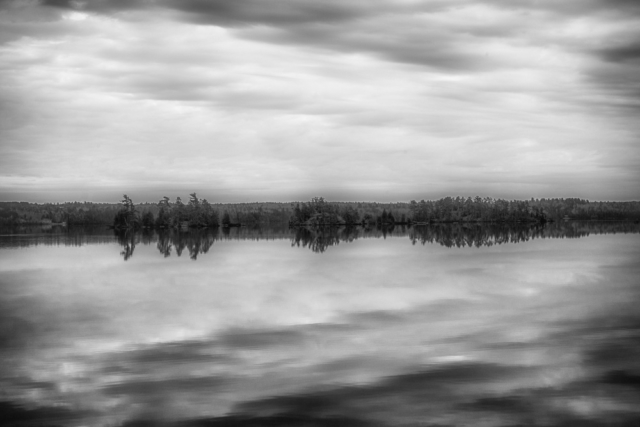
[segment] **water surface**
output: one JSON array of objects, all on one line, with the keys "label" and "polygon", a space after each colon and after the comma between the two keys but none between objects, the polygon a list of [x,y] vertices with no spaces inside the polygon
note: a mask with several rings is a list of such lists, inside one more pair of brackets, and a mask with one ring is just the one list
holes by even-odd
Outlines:
[{"label": "water surface", "polygon": [[638,425],[640,421],[640,237],[638,225],[627,223],[567,223],[537,227],[444,225],[420,228],[315,230],[261,230],[239,229],[198,232],[152,232],[116,234],[106,229],[36,229],[4,231],[0,237],[0,416],[5,426],[113,426],[178,425],[182,426],[335,425],[381,426]]}]

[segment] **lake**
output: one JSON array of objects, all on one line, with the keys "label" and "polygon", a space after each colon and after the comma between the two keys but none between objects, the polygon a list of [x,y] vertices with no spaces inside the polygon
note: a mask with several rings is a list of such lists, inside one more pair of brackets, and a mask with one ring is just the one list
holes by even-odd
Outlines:
[{"label": "lake", "polygon": [[0,232],[0,424],[10,426],[388,426],[640,425],[640,225],[628,223],[569,222],[536,227],[460,224],[378,230],[351,229],[307,230],[234,228],[230,230],[115,234],[106,228],[27,228]]}]

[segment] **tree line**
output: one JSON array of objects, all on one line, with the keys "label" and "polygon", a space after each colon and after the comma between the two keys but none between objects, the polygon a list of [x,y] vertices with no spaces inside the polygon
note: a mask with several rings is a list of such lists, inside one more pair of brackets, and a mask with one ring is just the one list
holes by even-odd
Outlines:
[{"label": "tree line", "polygon": [[118,226],[122,228],[151,227],[166,228],[183,227],[208,227],[241,225],[256,226],[278,226],[369,225],[451,222],[534,222],[557,221],[565,219],[588,220],[640,220],[640,202],[596,202],[574,198],[511,200],[475,197],[447,197],[436,200],[426,200],[395,203],[355,202],[329,202],[321,197],[312,198],[309,202],[217,204],[198,198],[194,192],[186,203],[179,197],[172,201],[166,197],[155,203],[134,204],[128,197],[119,204],[79,202],[53,203],[0,202],[0,226],[10,226],[32,224],[46,224],[83,225],[94,224]]},{"label": "tree line", "polygon": [[410,202],[411,215],[414,222],[538,222],[557,221],[565,219],[578,220],[640,220],[640,202],[591,202],[587,200],[574,198],[560,199],[556,198],[551,199],[512,200],[494,199],[489,197],[481,198],[446,197],[435,201],[428,201],[422,200],[418,203],[414,200]]},{"label": "tree line", "polygon": [[380,225],[409,224],[411,220],[408,220],[405,212],[400,212],[396,211],[395,216],[391,209],[382,208],[382,213],[377,209],[371,209],[371,205],[363,207],[363,203],[331,203],[326,201],[321,197],[316,197],[308,202],[296,203],[289,221],[290,225],[295,226],[349,225],[358,225],[369,226],[373,224]]},{"label": "tree line", "polygon": [[[192,193],[188,202],[184,203],[179,196],[173,203],[166,196],[157,203],[158,213],[156,217],[150,209],[142,213],[137,209],[131,198],[125,194],[120,207],[113,220],[113,228],[118,229],[161,228],[197,228],[216,227],[220,226],[218,210],[211,205],[207,200],[198,198],[196,193]],[[222,221],[229,221],[225,215]]]}]

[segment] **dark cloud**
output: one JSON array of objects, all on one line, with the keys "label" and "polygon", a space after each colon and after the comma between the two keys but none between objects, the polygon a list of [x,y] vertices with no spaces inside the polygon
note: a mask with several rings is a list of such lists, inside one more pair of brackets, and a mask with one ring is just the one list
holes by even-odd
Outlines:
[{"label": "dark cloud", "polygon": [[231,2],[224,0],[88,0],[84,1],[68,0],[42,0],[42,5],[54,7],[108,13],[136,9],[148,9],[156,7],[163,7],[184,13],[184,19],[194,22],[226,26],[251,25],[291,25],[315,23],[337,23],[354,20],[367,15],[378,13],[382,10],[394,10],[393,5],[383,1],[379,1],[371,3],[357,2],[344,2],[336,0],[330,0],[321,3],[308,0],[288,0],[272,1],[267,5],[259,0],[240,0]]},{"label": "dark cloud", "polygon": [[63,8],[73,8],[74,6],[74,2],[70,0],[42,0],[42,4],[45,6],[49,6]]},{"label": "dark cloud", "polygon": [[[107,354],[101,358],[103,366],[101,373],[122,373],[133,374],[139,377],[153,376],[160,372],[166,372],[178,366],[186,366],[220,364],[235,366],[239,361],[235,355],[237,350],[252,349],[266,349],[272,347],[301,345],[310,337],[301,330],[293,329],[271,330],[230,330],[206,340],[179,341],[162,343],[135,349]],[[144,388],[154,383],[145,379],[140,387]],[[128,386],[121,384],[115,386],[115,390],[125,390]],[[164,385],[171,385],[172,380]],[[138,386],[132,385],[132,390]]]},{"label": "dark cloud", "polygon": [[0,348],[6,350],[12,348],[22,348],[27,346],[33,341],[34,337],[43,335],[42,327],[38,323],[25,318],[26,317],[15,312],[4,312],[0,317]]},{"label": "dark cloud", "polygon": [[351,324],[353,323],[362,325],[373,326],[381,325],[386,326],[390,324],[397,324],[406,321],[409,313],[405,312],[384,310],[378,310],[376,311],[370,311],[357,313],[348,315],[345,320]]},{"label": "dark cloud", "polygon": [[[587,5],[593,4],[596,7],[602,10],[609,11],[615,11],[620,12],[626,15],[631,14],[640,14],[640,3],[636,0],[592,0],[591,2],[587,2]],[[582,1],[574,0],[575,4],[579,5],[583,3]]]},{"label": "dark cloud", "polygon": [[[617,390],[601,389],[603,382],[599,379],[569,383],[555,388],[537,387],[518,389],[511,393],[497,394],[491,390],[491,383],[499,383],[524,377],[536,371],[531,368],[481,363],[452,364],[435,370],[411,373],[387,378],[371,385],[338,387],[323,391],[276,397],[241,404],[236,407],[237,420],[250,425],[249,421],[277,416],[304,416],[322,420],[334,417],[356,417],[364,424],[371,423],[381,425],[412,425],[410,420],[421,420],[428,425],[429,420],[450,418],[455,426],[477,418],[481,412],[482,419],[501,420],[495,424],[537,425],[544,419],[546,425],[598,425],[609,418],[619,426],[638,421],[638,414],[626,411],[615,413],[594,412],[587,416],[576,412],[560,403],[565,399],[596,397],[604,391],[609,398],[625,402],[628,398]],[[604,377],[604,382],[621,384],[626,387],[637,387],[637,376],[618,372]]]},{"label": "dark cloud", "polygon": [[0,9],[17,8],[21,8],[27,6],[33,5],[33,2],[32,2],[28,0],[0,0]]},{"label": "dark cloud", "polygon": [[0,401],[0,423],[6,427],[24,427],[28,426],[49,427],[64,425],[72,421],[81,419],[92,414],[92,412],[83,410],[74,410],[69,408],[57,406],[47,406],[25,407],[18,403],[9,401]]},{"label": "dark cloud", "polygon": [[[114,12],[136,9],[148,9],[160,7],[176,10],[185,14],[185,19],[195,22],[225,26],[252,25],[283,26],[299,25],[316,23],[333,24],[357,21],[368,17],[389,14],[404,14],[431,13],[471,6],[483,5],[497,8],[527,12],[547,12],[559,15],[582,16],[597,13],[617,13],[626,15],[640,13],[640,6],[636,0],[571,0],[560,2],[549,0],[486,0],[482,2],[476,2],[469,0],[430,0],[410,4],[384,0],[368,2],[344,2],[337,0],[331,0],[319,3],[309,0],[281,0],[269,2],[268,6],[259,0],[239,0],[231,2],[223,0],[41,0],[41,4],[53,7],[100,12]],[[0,6],[20,3],[16,0],[0,0]]]},{"label": "dark cloud", "polygon": [[219,337],[219,343],[225,346],[235,348],[261,348],[285,345],[293,345],[301,342],[305,338],[304,334],[297,330],[277,330],[273,331],[234,331],[228,332]]},{"label": "dark cloud", "polygon": [[622,370],[615,370],[606,374],[602,379],[604,383],[617,385],[629,387],[640,391],[640,375],[632,373]]},{"label": "dark cloud", "polygon": [[313,341],[316,336],[324,336],[328,334],[342,333],[352,331],[361,327],[361,325],[323,323],[285,327],[278,329],[249,328],[241,329],[234,328],[212,336],[208,339],[198,340],[167,342],[153,345],[109,354],[105,357],[105,361],[110,368],[116,371],[123,370],[131,370],[139,372],[141,367],[153,365],[157,368],[161,365],[174,366],[178,364],[185,364],[202,362],[211,363],[232,363],[236,361],[234,354],[237,350],[254,349],[267,349],[280,346],[300,346]]},{"label": "dark cloud", "polygon": [[609,14],[614,13],[620,15],[624,15],[640,13],[640,4],[635,0],[568,0],[561,2],[550,0],[484,0],[482,3],[506,9],[518,10],[525,12],[547,12],[559,15],[577,17],[589,15],[607,13]]},{"label": "dark cloud", "polygon": [[35,380],[29,377],[20,375],[14,376],[7,375],[2,379],[4,384],[8,384],[11,388],[26,389],[36,390],[43,391],[53,391],[57,390],[58,386],[55,382],[47,381],[41,381]]},{"label": "dark cloud", "polygon": [[211,354],[211,342],[203,341],[187,341],[185,342],[175,342],[165,343],[142,349],[120,354],[128,361],[132,363],[138,364],[161,363],[166,362],[174,364],[177,363],[184,363],[220,360],[224,356],[215,355]]},{"label": "dark cloud", "polygon": [[467,404],[460,405],[460,408],[476,411],[501,412],[512,412],[518,414],[522,414],[530,412],[532,408],[531,403],[524,398],[513,396],[508,396],[504,397],[491,397],[481,398]]},{"label": "dark cloud", "polygon": [[[417,14],[444,9],[442,1],[409,6],[380,1],[372,4],[335,1],[323,2],[287,0],[272,2],[266,7],[260,0],[244,0],[231,2],[224,0],[195,0],[127,1],[101,0],[82,2],[67,0],[44,0],[43,5],[102,13],[115,13],[122,11],[146,8],[161,7],[173,10],[180,14],[179,19],[202,25],[213,25],[238,29],[240,35],[248,39],[277,44],[303,45],[349,53],[360,52],[372,54],[396,62],[422,65],[445,69],[479,69],[491,67],[482,52],[459,50],[457,34],[430,31],[431,26],[415,21]],[[486,33],[492,37],[496,34],[494,29]],[[474,32],[472,26],[464,32]],[[411,22],[409,29],[402,28]],[[476,35],[484,32],[476,30]]]},{"label": "dark cloud", "polygon": [[[301,347],[311,341],[313,336],[320,333],[330,333],[336,328],[329,324],[322,324],[276,329],[231,329],[208,339],[162,343],[131,350],[111,353],[99,357],[91,363],[103,366],[99,370],[101,374],[125,374],[127,379],[112,384],[104,388],[105,394],[134,396],[138,399],[155,402],[160,401],[175,393],[222,389],[228,386],[233,389],[235,370],[243,364],[236,352],[249,349],[266,351],[272,347],[287,346]],[[208,367],[214,365],[225,366],[229,376],[190,376],[189,372],[196,366]]]},{"label": "dark cloud", "polygon": [[451,388],[459,389],[471,384],[487,384],[500,381],[527,371],[527,368],[522,368],[480,363],[450,365],[426,371],[410,373],[386,378],[374,384],[362,386],[347,386],[318,392],[269,398],[257,401],[242,403],[235,408],[235,412],[259,415],[265,415],[282,413],[291,414],[312,414],[320,416],[329,416],[349,413],[353,408],[372,403],[376,405],[394,396],[401,396],[408,401],[422,400],[433,403],[447,401],[452,399]]},{"label": "dark cloud", "polygon": [[[378,0],[374,3],[330,1],[320,3],[308,0],[284,0],[269,2],[268,7],[260,0],[89,0],[85,1],[65,0],[42,0],[43,5],[61,8],[107,13],[140,9],[165,8],[179,13],[179,19],[198,24],[237,28],[243,37],[280,44],[308,45],[343,52],[361,52],[383,57],[388,60],[449,70],[479,70],[499,67],[500,63],[477,48],[473,42],[476,38],[492,37],[500,39],[512,36],[521,37],[522,26],[503,23],[496,25],[480,25],[473,23],[458,25],[454,23],[431,25],[429,20],[422,22],[419,17],[442,11],[479,5],[478,3],[462,0],[451,2],[429,1],[411,5]],[[524,13],[542,11],[557,15],[560,20],[606,12],[617,11],[626,19],[631,14],[640,13],[638,2],[629,0],[599,0],[562,2],[525,0],[518,1],[486,0],[484,5],[499,9],[517,10]],[[638,47],[634,45],[607,49],[599,54],[611,61],[621,61],[638,58]],[[463,49],[465,45],[474,48]]]},{"label": "dark cloud", "polygon": [[[590,338],[591,343],[590,348],[586,353],[585,360],[591,369],[597,371],[632,369],[637,360],[640,360],[640,334],[636,333],[627,339],[621,338],[613,338],[609,339],[602,337],[599,339]],[[583,335],[582,339],[586,339]]]},{"label": "dark cloud", "polygon": [[41,0],[41,4],[45,6],[77,10],[83,10],[95,12],[107,12],[105,13],[145,8],[153,6],[156,2],[141,0],[89,0],[85,1],[79,0]]},{"label": "dark cloud", "polygon": [[329,23],[334,24],[353,20],[371,13],[379,7],[380,1],[369,5],[358,2],[347,2],[332,0],[321,2],[305,0],[283,0],[275,2],[271,2],[267,5],[261,0],[242,0],[230,2],[225,0],[167,0],[162,3],[166,6],[190,14],[190,19],[195,22],[234,26],[240,24],[279,25],[292,25],[316,23]]},{"label": "dark cloud", "polygon": [[218,418],[187,421],[179,424],[176,426],[193,427],[266,427],[270,426],[295,427],[303,426],[308,427],[333,427],[337,426],[352,427],[381,426],[382,424],[358,418],[356,414],[349,416],[331,416],[325,417],[303,414],[276,414],[278,415],[250,417],[238,416],[230,416]]},{"label": "dark cloud", "polygon": [[42,339],[57,329],[53,320],[43,321],[37,314],[41,309],[39,301],[17,291],[14,283],[25,283],[16,275],[9,275],[4,283],[0,282],[0,290],[2,294],[0,298],[0,352],[14,352],[23,351],[34,345],[38,345]]},{"label": "dark cloud", "polygon": [[173,367],[218,364],[232,364],[238,361],[231,355],[220,352],[211,341],[183,341],[163,343],[137,349],[112,353],[100,358],[103,366],[99,369],[102,374],[122,374],[142,376],[152,376],[160,372],[167,372]]},{"label": "dark cloud", "polygon": [[[561,3],[551,0],[486,0],[482,2],[476,2],[469,0],[432,0],[419,2],[412,4],[383,0],[367,2],[344,2],[337,0],[331,0],[319,3],[309,0],[279,0],[269,2],[268,6],[259,0],[239,0],[231,2],[222,0],[41,0],[42,5],[54,7],[107,13],[137,9],[150,9],[160,7],[184,13],[184,19],[196,23],[234,27],[250,25],[258,25],[282,27],[299,26],[311,24],[333,24],[356,23],[364,19],[386,15],[413,15],[425,13],[433,13],[480,5],[524,12],[547,12],[563,16],[582,16],[605,12],[626,15],[640,13],[640,6],[636,0],[569,0]],[[18,3],[16,0],[0,0],[0,5]],[[348,31],[353,28],[341,27],[341,31]],[[475,23],[468,23],[473,27]]]},{"label": "dark cloud", "polygon": [[95,329],[105,318],[89,308],[81,308],[68,312],[63,312],[54,306],[49,306],[39,298],[35,297],[20,289],[19,284],[29,284],[29,278],[17,274],[6,276],[15,279],[14,283],[0,284],[0,289],[4,292],[0,299],[0,351],[13,352],[21,352],[36,348],[53,344],[58,344],[71,336],[82,336],[86,332],[95,333],[102,332]]},{"label": "dark cloud", "polygon": [[434,31],[424,28],[419,31],[395,29],[386,35],[382,32],[375,32],[373,28],[367,28],[360,31],[342,32],[320,26],[307,26],[303,28],[281,29],[274,31],[263,31],[259,30],[242,32],[241,36],[255,40],[268,41],[279,44],[304,45],[346,53],[367,53],[390,61],[424,66],[453,71],[458,70],[465,70],[470,71],[495,68],[496,64],[491,60],[484,56],[484,52],[467,50],[463,47],[458,35]]},{"label": "dark cloud", "polygon": [[215,347],[229,351],[241,350],[249,348],[256,349],[280,346],[302,345],[313,340],[317,336],[323,336],[352,331],[362,326],[355,324],[327,323],[319,323],[306,325],[286,326],[280,329],[266,329],[262,328],[248,329],[230,329],[216,336],[211,342]]},{"label": "dark cloud", "polygon": [[[636,413],[593,413],[589,416],[578,414],[561,404],[562,399],[590,395],[583,387],[595,388],[596,383],[569,384],[560,388],[536,388],[516,390],[512,393],[496,394],[491,389],[490,383],[499,383],[531,373],[529,368],[479,363],[452,364],[431,370],[416,372],[385,378],[373,384],[358,386],[339,386],[323,390],[272,397],[238,404],[230,415],[218,417],[193,419],[165,424],[172,426],[240,426],[297,425],[320,426],[331,425],[362,426],[413,425],[420,419],[420,425],[428,426],[468,424],[478,419],[493,420],[496,425],[546,425],[553,426],[576,425],[599,425],[606,420],[612,420],[617,425],[630,425],[639,419]],[[127,426],[146,425],[144,420],[130,422]],[[628,381],[628,375],[621,380],[619,373],[616,381]]]},{"label": "dark cloud", "polygon": [[348,417],[319,417],[311,415],[299,414],[278,414],[271,416],[250,416],[234,415],[212,418],[191,419],[172,423],[170,422],[159,422],[156,420],[133,420],[121,425],[124,427],[234,427],[333,427],[337,426],[352,427],[381,426],[381,423],[373,423],[365,421],[354,416]]},{"label": "dark cloud", "polygon": [[125,395],[130,397],[135,396],[136,401],[154,400],[154,398],[174,395],[181,392],[187,392],[194,393],[205,390],[209,391],[223,389],[230,382],[227,378],[212,376],[206,376],[204,377],[194,377],[145,380],[133,380],[125,382],[113,384],[103,388],[104,394],[116,396]]},{"label": "dark cloud", "polygon": [[640,60],[640,39],[638,42],[616,47],[611,47],[602,49],[597,52],[604,60],[614,62],[634,62]]}]

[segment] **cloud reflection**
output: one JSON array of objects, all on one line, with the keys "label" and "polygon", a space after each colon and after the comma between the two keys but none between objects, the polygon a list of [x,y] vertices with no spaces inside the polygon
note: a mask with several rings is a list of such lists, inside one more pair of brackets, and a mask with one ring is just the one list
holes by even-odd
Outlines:
[{"label": "cloud reflection", "polygon": [[[142,235],[131,262],[103,265],[97,258],[110,257],[117,245],[33,246],[17,252],[24,258],[35,251],[43,258],[22,271],[0,270],[0,385],[5,394],[0,408],[9,425],[33,427],[42,425],[157,426],[360,425],[364,426],[457,425],[635,425],[638,421],[640,330],[637,234],[600,234],[578,239],[534,239],[525,244],[498,244],[457,251],[439,244],[414,247],[406,236],[353,239],[349,245],[336,245],[320,257],[308,250],[291,250],[287,240],[236,240],[221,238],[215,241],[216,255],[193,262],[159,256],[153,239]],[[81,268],[71,268],[78,256],[67,256],[67,268],[43,263],[56,251],[73,255],[83,251],[94,255]]]}]

